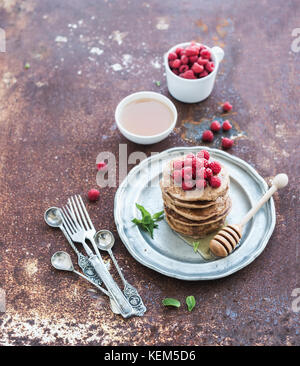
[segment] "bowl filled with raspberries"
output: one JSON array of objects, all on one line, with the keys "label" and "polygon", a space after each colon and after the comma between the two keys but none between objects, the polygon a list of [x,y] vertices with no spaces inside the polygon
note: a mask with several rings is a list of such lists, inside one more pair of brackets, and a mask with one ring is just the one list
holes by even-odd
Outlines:
[{"label": "bowl filled with raspberries", "polygon": [[209,48],[208,46],[194,42],[190,42],[186,43],[182,43],[174,46],[164,55],[164,62],[166,71],[167,83],[170,94],[176,99],[182,102],[189,103],[195,103],[203,101],[205,99],[211,94],[214,84],[219,65],[224,56],[224,52],[222,48],[216,47]]}]

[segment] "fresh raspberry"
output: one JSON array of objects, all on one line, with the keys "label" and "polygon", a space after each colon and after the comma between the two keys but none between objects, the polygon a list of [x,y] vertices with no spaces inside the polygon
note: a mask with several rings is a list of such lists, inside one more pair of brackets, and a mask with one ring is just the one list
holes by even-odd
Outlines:
[{"label": "fresh raspberry", "polygon": [[184,181],[188,181],[192,180],[193,172],[192,167],[186,167],[182,169],[182,177]]},{"label": "fresh raspberry", "polygon": [[183,76],[183,78],[190,79],[196,79],[196,76],[195,76],[193,71],[191,70],[189,70],[187,71],[182,74]]},{"label": "fresh raspberry", "polygon": [[178,59],[177,59],[173,61],[173,68],[179,68],[181,64],[181,61]]},{"label": "fresh raspberry", "polygon": [[172,70],[173,66],[173,62],[175,61],[172,60],[170,61],[169,62],[169,66]]},{"label": "fresh raspberry", "polygon": [[206,150],[202,150],[198,152],[196,156],[198,157],[196,158],[203,158],[207,160],[209,160],[210,156],[208,151]]},{"label": "fresh raspberry", "polygon": [[174,52],[170,52],[168,55],[168,60],[171,61],[178,59],[177,58],[177,54]]},{"label": "fresh raspberry", "polygon": [[203,66],[207,64],[209,61],[210,60],[200,57],[199,57],[197,62],[198,64]]},{"label": "fresh raspberry", "polygon": [[185,49],[186,53],[186,54],[188,57],[193,56],[197,56],[198,54],[198,48],[194,46],[190,46]]},{"label": "fresh raspberry", "polygon": [[186,155],[185,158],[190,159],[195,159],[196,158],[194,154],[192,153],[190,153]]},{"label": "fresh raspberry", "polygon": [[199,74],[199,78],[202,78],[207,76],[208,75],[210,74],[205,70],[203,72]]},{"label": "fresh raspberry", "polygon": [[189,181],[185,182],[186,181],[182,182],[182,189],[186,191],[186,190],[190,190],[193,189],[195,183],[193,181]]},{"label": "fresh raspberry", "polygon": [[212,171],[214,175],[218,174],[221,170],[222,168],[220,163],[216,161],[214,161],[210,163],[209,166],[209,167]]},{"label": "fresh raspberry", "polygon": [[232,127],[232,126],[228,120],[225,120],[223,123],[222,127],[224,131],[227,131],[231,129]]},{"label": "fresh raspberry", "polygon": [[184,49],[180,47],[178,47],[175,52],[179,58],[181,56],[182,52]]},{"label": "fresh raspberry", "polygon": [[226,138],[222,138],[222,146],[224,149],[228,149],[232,147],[234,143],[235,142],[231,139],[224,137]]},{"label": "fresh raspberry", "polygon": [[100,193],[97,189],[91,189],[88,193],[88,199],[91,201],[95,201],[99,199]]},{"label": "fresh raspberry", "polygon": [[205,130],[202,135],[202,141],[212,142],[214,138],[213,132],[209,130]]},{"label": "fresh raspberry", "polygon": [[220,178],[216,176],[212,176],[209,180],[210,186],[214,188],[217,188],[221,186],[221,182]]},{"label": "fresh raspberry", "polygon": [[181,170],[183,166],[183,161],[181,160],[177,160],[173,162],[173,166],[174,170]]},{"label": "fresh raspberry", "polygon": [[196,178],[205,179],[207,178],[207,175],[205,167],[203,167],[199,169],[196,172]]},{"label": "fresh raspberry", "polygon": [[189,70],[189,66],[185,64],[182,64],[179,69],[179,72],[182,73],[187,72],[185,71]]},{"label": "fresh raspberry", "polygon": [[211,52],[207,49],[205,48],[201,50],[200,54],[202,58],[209,59],[211,58]]},{"label": "fresh raspberry", "polygon": [[181,184],[182,182],[182,172],[179,170],[175,170],[172,175],[172,176],[174,180],[174,182],[179,183]]},{"label": "fresh raspberry", "polygon": [[195,73],[201,73],[204,69],[205,68],[201,65],[200,65],[196,62],[195,62],[192,67],[192,69],[194,72]]},{"label": "fresh raspberry", "polygon": [[207,185],[207,181],[204,179],[200,179],[196,180],[196,188],[199,189],[204,189]]},{"label": "fresh raspberry", "polygon": [[193,158],[185,158],[183,162],[183,167],[192,167],[193,163]]},{"label": "fresh raspberry", "polygon": [[107,164],[106,163],[102,161],[102,162],[97,163],[97,167],[98,171],[101,170],[106,170],[107,168]]},{"label": "fresh raspberry", "polygon": [[186,55],[182,55],[181,58],[181,64],[186,65],[188,64],[189,60],[189,59]]},{"label": "fresh raspberry", "polygon": [[197,63],[198,57],[197,55],[194,56],[190,56],[189,58],[189,62],[190,64],[194,64],[196,61]]},{"label": "fresh raspberry", "polygon": [[174,74],[179,75],[179,70],[175,68],[173,69],[172,70],[172,71]]},{"label": "fresh raspberry", "polygon": [[209,179],[213,176],[213,172],[210,168],[206,168],[206,178]]},{"label": "fresh raspberry", "polygon": [[203,168],[201,167],[207,168],[209,165],[208,159],[207,161],[205,158],[197,158],[197,163],[196,168]]},{"label": "fresh raspberry", "polygon": [[221,128],[221,124],[217,121],[216,120],[212,122],[210,126],[210,129],[215,132],[218,132]]},{"label": "fresh raspberry", "polygon": [[232,108],[232,106],[228,101],[224,103],[222,107],[224,112],[227,112],[231,110]]},{"label": "fresh raspberry", "polygon": [[[213,62],[209,62],[205,65],[205,69],[209,72],[212,72],[214,70],[214,66],[215,67]],[[176,61],[175,59],[174,63]]]}]

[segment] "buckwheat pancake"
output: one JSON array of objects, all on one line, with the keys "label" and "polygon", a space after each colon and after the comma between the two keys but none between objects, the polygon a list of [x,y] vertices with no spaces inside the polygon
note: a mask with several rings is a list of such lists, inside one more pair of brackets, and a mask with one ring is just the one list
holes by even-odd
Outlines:
[{"label": "buckwheat pancake", "polygon": [[228,172],[223,165],[222,168],[218,176],[221,180],[221,184],[219,188],[214,188],[208,185],[204,190],[197,189],[186,191],[182,190],[182,188],[174,183],[170,175],[172,171],[173,161],[179,159],[173,159],[164,167],[161,184],[163,188],[164,192],[171,196],[174,199],[182,201],[215,201],[219,196],[223,195],[228,188],[229,184],[229,176]]},{"label": "buckwheat pancake", "polygon": [[194,226],[186,226],[173,221],[174,220],[166,215],[165,218],[168,224],[174,231],[192,238],[198,239],[202,238],[211,233],[217,230],[222,226],[223,226],[225,222],[225,218],[223,218],[218,221],[203,228],[204,227]]},{"label": "buckwheat pancake", "polygon": [[183,207],[193,209],[193,208],[198,209],[209,207],[215,205],[217,200],[221,197],[224,197],[229,195],[229,187],[214,201],[184,201],[172,198],[168,193],[165,193],[164,188],[161,183],[162,196],[164,200],[171,199],[174,205],[178,207]]},{"label": "buckwheat pancake", "polygon": [[196,221],[200,221],[207,220],[217,215],[220,215],[227,210],[230,204],[230,199],[229,195],[217,198],[214,205],[208,207],[195,209],[179,207],[173,204],[172,200],[168,198],[164,199],[164,204],[169,208],[178,214],[190,220]]},{"label": "buckwheat pancake", "polygon": [[201,226],[205,227],[205,226],[216,222],[226,217],[230,210],[232,205],[231,200],[230,198],[229,198],[226,205],[225,210],[223,209],[220,214],[220,212],[218,212],[218,208],[216,208],[216,214],[213,216],[207,219],[199,220],[191,220],[184,217],[180,215],[169,207],[165,206],[164,205],[165,216],[167,216],[172,219],[173,222],[183,225],[188,226],[197,226],[200,228]]}]

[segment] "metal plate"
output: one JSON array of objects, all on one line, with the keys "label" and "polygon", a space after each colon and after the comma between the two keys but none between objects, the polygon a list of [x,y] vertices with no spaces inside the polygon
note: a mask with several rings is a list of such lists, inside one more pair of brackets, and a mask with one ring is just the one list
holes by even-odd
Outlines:
[{"label": "metal plate", "polygon": [[144,160],[137,166],[132,169],[117,191],[115,198],[114,218],[121,239],[132,256],[142,264],[156,271],[168,276],[184,280],[210,280],[227,276],[239,270],[252,262],[264,249],[274,229],[276,220],[274,203],[272,198],[264,205],[250,222],[245,226],[240,244],[228,257],[208,261],[204,259],[180,238],[168,225],[163,219],[159,224],[159,228],[154,230],[154,240],[130,221],[133,217],[139,217],[140,213],[136,208],[135,203],[139,203],[152,213],[162,210],[163,204],[159,183],[163,166],[170,160],[178,156],[204,149],[208,150],[212,158],[218,160],[228,169],[230,177],[230,195],[233,203],[231,211],[227,218],[227,223],[239,223],[240,219],[265,192],[269,188],[263,178],[246,162],[223,151],[200,146],[198,147],[180,147],[170,149]]}]

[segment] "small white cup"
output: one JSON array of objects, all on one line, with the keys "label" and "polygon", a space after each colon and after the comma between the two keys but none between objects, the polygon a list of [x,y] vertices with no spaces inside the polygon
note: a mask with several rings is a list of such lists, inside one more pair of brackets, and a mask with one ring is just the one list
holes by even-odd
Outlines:
[{"label": "small white cup", "polygon": [[169,52],[175,52],[176,48],[180,47],[184,48],[190,44],[190,42],[185,42],[187,43],[182,43],[170,48],[168,52],[164,56],[164,61],[166,72],[167,83],[170,94],[176,99],[182,102],[189,103],[195,103],[200,102],[207,98],[211,93],[213,88],[219,65],[222,60],[224,56],[224,52],[222,48],[216,46],[211,48],[204,46],[211,51],[212,56],[212,60],[215,66],[213,71],[205,77],[198,79],[187,79],[180,77],[173,73],[169,66],[168,57]]},{"label": "small white cup", "polygon": [[[177,111],[175,105],[168,98],[161,94],[154,92],[146,91],[137,92],[130,95],[121,100],[115,111],[115,120],[118,128],[123,135],[129,140],[138,144],[148,145],[149,144],[153,144],[163,140],[171,133],[175,126],[177,121]],[[170,127],[161,133],[156,135],[151,136],[147,136],[137,135],[130,132],[125,129],[121,122],[121,117],[122,111],[125,105],[126,105],[134,100],[142,99],[144,98],[149,98],[154,99],[166,104],[170,108],[174,115],[174,119]]]}]

